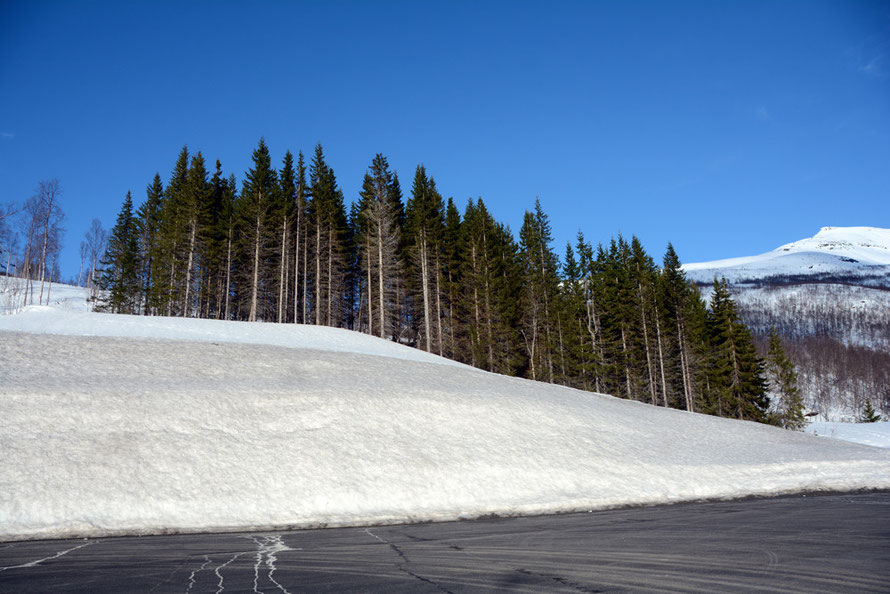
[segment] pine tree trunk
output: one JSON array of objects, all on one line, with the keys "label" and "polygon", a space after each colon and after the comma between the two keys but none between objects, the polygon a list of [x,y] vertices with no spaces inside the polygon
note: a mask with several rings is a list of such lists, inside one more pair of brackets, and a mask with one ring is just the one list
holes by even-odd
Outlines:
[{"label": "pine tree trunk", "polygon": [[[374,323],[373,309],[374,293],[372,285],[372,271],[371,269],[372,251],[370,239],[368,236],[365,245],[367,267],[366,276],[366,281],[368,328],[368,334],[374,336],[373,321]],[[381,338],[384,336],[381,332]]]},{"label": "pine tree trunk", "polygon": [[547,288],[545,269],[545,262],[544,245],[542,240],[539,247],[540,253],[540,267],[542,283],[541,289],[544,301],[545,327],[546,338],[547,340],[546,349],[548,368],[549,383],[553,383],[553,370],[552,347],[552,341],[551,332],[552,320],[549,309],[549,300]]},{"label": "pine tree trunk", "polygon": [[308,246],[309,242],[308,229],[306,233],[306,238],[303,242],[303,283],[302,306],[302,323],[307,325],[308,321],[308,272],[309,268],[308,255]]},{"label": "pine tree trunk", "polygon": [[302,209],[298,207],[295,235],[294,262],[294,296],[293,319],[295,324],[300,323],[299,313],[300,297],[299,286],[300,288],[300,261],[301,227]]},{"label": "pine tree trunk", "polygon": [[167,293],[167,317],[172,316],[173,295],[175,279],[176,261],[176,243],[174,241],[171,259],[170,274],[170,280]]},{"label": "pine tree trunk", "polygon": [[315,254],[316,266],[315,289],[315,324],[320,326],[322,323],[322,309],[320,305],[322,301],[321,292],[321,259],[322,255],[321,246],[321,224],[318,220],[316,227],[316,249]]},{"label": "pine tree trunk", "polygon": [[[473,333],[476,337],[476,341],[478,345],[481,327],[479,301],[478,292],[478,284],[474,279],[478,279],[478,269],[476,247],[475,243],[472,243],[471,254],[474,277],[473,290],[474,299],[475,329],[474,327],[475,332]],[[471,348],[472,358],[472,365],[477,366],[476,356],[477,348]],[[477,345],[472,346],[477,347]]]},{"label": "pine tree trunk", "polygon": [[260,234],[261,230],[259,214],[257,215],[255,231],[255,237],[253,269],[250,307],[248,321],[256,322],[259,284],[260,245],[261,241]]},{"label": "pine tree trunk", "polygon": [[567,385],[567,379],[565,357],[565,352],[561,319],[561,316],[557,316],[557,326],[559,345],[561,372],[563,385]]},{"label": "pine tree trunk", "polygon": [[442,320],[441,311],[441,289],[440,285],[441,271],[441,266],[439,260],[438,252],[437,250],[436,263],[436,306],[437,328],[437,343],[439,356],[443,356]]},{"label": "pine tree trunk", "polygon": [[627,399],[633,399],[632,384],[631,385],[630,369],[628,361],[628,351],[626,341],[626,333],[624,324],[622,321],[621,328],[621,336],[623,357],[625,374],[627,395]]},{"label": "pine tree trunk", "polygon": [[188,257],[186,273],[185,293],[183,302],[182,313],[182,317],[189,317],[189,301],[191,285],[191,276],[196,236],[196,221],[193,219],[190,226],[189,252]]},{"label": "pine tree trunk", "polygon": [[694,412],[694,400],[689,369],[688,353],[682,324],[678,316],[677,320],[678,342],[680,353],[681,372],[684,388],[684,395],[686,402],[686,409],[690,412]]},{"label": "pine tree trunk", "polygon": [[327,301],[326,324],[328,327],[332,326],[332,310],[333,288],[334,290],[333,281],[333,222],[328,222],[328,269],[327,274],[328,278],[327,287]]},{"label": "pine tree trunk", "polygon": [[282,227],[282,233],[280,257],[281,258],[280,267],[279,284],[278,323],[283,323],[286,306],[285,296],[287,295],[286,281],[287,261],[287,233],[288,221],[286,215]]},{"label": "pine tree trunk", "polygon": [[660,322],[657,310],[654,317],[656,326],[657,350],[659,367],[660,371],[661,379],[663,402],[664,407],[669,407],[668,399],[663,350],[662,339],[660,328]]},{"label": "pine tree trunk", "polygon": [[[378,289],[379,301],[378,305],[379,311],[379,328],[380,338],[385,338],[385,297],[384,268],[383,231],[378,218],[378,233],[377,237],[378,257]],[[370,265],[369,267],[369,275],[370,273]]]},{"label": "pine tree trunk", "polygon": [[651,402],[652,406],[657,404],[656,383],[655,373],[651,356],[647,322],[646,321],[646,311],[644,305],[644,297],[641,285],[638,283],[638,297],[640,305],[641,318],[643,331],[645,353],[646,353],[647,370],[649,383],[649,389]]},{"label": "pine tree trunk", "polygon": [[431,352],[431,328],[429,282],[429,277],[427,255],[427,251],[426,230],[422,228],[420,237],[422,284],[424,318],[425,348],[426,352]]},{"label": "pine tree trunk", "polygon": [[232,249],[232,231],[230,228],[227,240],[227,252],[226,275],[225,285],[224,289],[225,293],[225,319],[230,320],[230,305],[231,273]]}]

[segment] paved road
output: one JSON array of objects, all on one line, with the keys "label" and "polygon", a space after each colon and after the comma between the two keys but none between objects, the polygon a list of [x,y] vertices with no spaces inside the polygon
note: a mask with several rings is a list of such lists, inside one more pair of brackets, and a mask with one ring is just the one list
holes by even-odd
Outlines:
[{"label": "paved road", "polygon": [[508,591],[527,592],[570,592],[657,591],[890,592],[890,492],[862,494],[802,496],[631,509],[571,515],[384,527],[282,532],[0,543],[0,592],[313,592],[336,591],[434,592]]}]

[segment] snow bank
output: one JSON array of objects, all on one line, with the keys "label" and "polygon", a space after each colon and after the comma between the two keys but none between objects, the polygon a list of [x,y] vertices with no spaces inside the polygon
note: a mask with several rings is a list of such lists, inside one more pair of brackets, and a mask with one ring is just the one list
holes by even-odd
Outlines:
[{"label": "snow bank", "polygon": [[365,354],[452,366],[468,367],[460,363],[404,345],[343,329],[290,324],[269,324],[242,322],[224,322],[202,319],[117,315],[45,306],[29,305],[13,316],[0,316],[0,330],[61,335],[141,338],[226,343],[256,344],[296,348],[309,347],[319,350]]},{"label": "snow bank", "polygon": [[883,421],[874,423],[813,422],[808,424],[806,428],[806,432],[816,435],[861,444],[877,447],[890,449],[890,422]]},{"label": "snow bank", "polygon": [[372,524],[595,509],[617,506],[820,490],[890,488],[890,451],[752,424],[668,410],[561,387],[485,373],[419,353],[412,361],[397,344],[324,328],[114,316],[32,308],[0,322],[0,539]]}]

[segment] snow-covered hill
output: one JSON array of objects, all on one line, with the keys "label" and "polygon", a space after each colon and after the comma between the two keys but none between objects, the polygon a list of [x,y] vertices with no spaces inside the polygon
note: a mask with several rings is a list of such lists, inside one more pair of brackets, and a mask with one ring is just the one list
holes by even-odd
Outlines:
[{"label": "snow-covered hill", "polygon": [[823,227],[815,236],[790,243],[764,254],[683,265],[688,277],[699,283],[711,283],[715,277],[725,277],[731,284],[778,282],[782,280],[801,280],[806,277],[814,279],[873,279],[867,283],[885,281],[890,275],[890,229],[871,227]]},{"label": "snow-covered hill", "polygon": [[31,306],[0,321],[0,539],[112,534],[361,524],[468,518],[491,514],[529,514],[815,490],[890,488],[890,451],[750,423],[697,415],[531,381],[490,374],[368,336],[328,328],[118,316]]}]

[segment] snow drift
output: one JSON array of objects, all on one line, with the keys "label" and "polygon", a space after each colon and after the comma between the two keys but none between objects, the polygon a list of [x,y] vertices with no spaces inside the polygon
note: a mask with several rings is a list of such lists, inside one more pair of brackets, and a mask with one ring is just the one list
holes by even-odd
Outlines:
[{"label": "snow drift", "polygon": [[325,328],[89,314],[44,307],[31,307],[0,320],[0,539],[10,539],[373,524],[599,509],[618,506],[821,490],[890,489],[890,451],[748,423],[697,415],[480,371],[368,336]]}]

